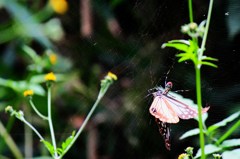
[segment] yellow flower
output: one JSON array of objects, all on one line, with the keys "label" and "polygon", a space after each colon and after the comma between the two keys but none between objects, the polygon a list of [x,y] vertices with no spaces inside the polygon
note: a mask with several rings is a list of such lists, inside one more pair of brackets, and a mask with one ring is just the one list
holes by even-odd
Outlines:
[{"label": "yellow flower", "polygon": [[49,55],[49,59],[51,63],[52,64],[54,64],[52,65],[56,64],[57,60],[57,55],[52,53],[52,54]]},{"label": "yellow flower", "polygon": [[50,0],[50,4],[55,12],[60,14],[64,14],[68,9],[68,4],[66,0]]},{"label": "yellow flower", "polygon": [[188,155],[185,153],[183,153],[179,155],[178,158],[179,159],[189,159]]},{"label": "yellow flower", "polygon": [[108,72],[107,77],[111,79],[112,80],[117,80],[117,76],[113,73],[112,72]]},{"label": "yellow flower", "polygon": [[49,73],[45,75],[45,80],[48,81],[56,81],[56,77],[54,73],[52,72]]},{"label": "yellow flower", "polygon": [[26,97],[27,96],[33,96],[34,92],[33,90],[28,90],[24,91],[23,95]]}]

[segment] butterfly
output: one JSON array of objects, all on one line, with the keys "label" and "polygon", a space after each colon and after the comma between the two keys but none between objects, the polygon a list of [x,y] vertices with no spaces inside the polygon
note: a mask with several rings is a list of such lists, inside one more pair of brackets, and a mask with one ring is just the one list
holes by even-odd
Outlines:
[{"label": "butterfly", "polygon": [[[179,122],[179,118],[184,119],[190,119],[196,117],[198,114],[198,110],[195,108],[191,107],[184,103],[168,95],[168,94],[171,89],[173,85],[172,82],[168,82],[166,85],[164,90],[160,87],[154,88],[157,90],[156,91],[152,93],[154,99],[149,109],[151,115],[163,122],[170,123],[177,123]],[[208,111],[210,107],[207,107],[202,109],[202,113],[204,113]]]},{"label": "butterfly", "polygon": [[[195,108],[191,107],[188,105],[168,95],[169,91],[171,90],[173,85],[172,82],[167,82],[164,89],[161,87],[157,87],[149,90],[149,92],[154,90],[152,94],[154,98],[152,103],[149,109],[150,114],[154,116],[159,128],[160,133],[163,137],[165,141],[165,145],[168,150],[170,150],[170,124],[173,123],[177,123],[179,122],[179,118],[184,119],[190,119],[196,117],[198,114],[198,110]],[[204,113],[208,111],[210,107],[207,107],[202,109],[202,113]]]}]

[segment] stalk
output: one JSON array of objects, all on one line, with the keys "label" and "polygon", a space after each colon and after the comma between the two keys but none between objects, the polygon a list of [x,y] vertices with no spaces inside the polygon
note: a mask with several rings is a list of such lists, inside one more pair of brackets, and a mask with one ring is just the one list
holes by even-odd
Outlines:
[{"label": "stalk", "polygon": [[196,76],[196,91],[197,97],[198,113],[198,123],[200,132],[199,136],[201,152],[201,159],[205,159],[206,158],[205,156],[205,152],[204,148],[205,144],[204,137],[203,129],[202,114],[202,105],[201,88],[201,75],[200,68],[196,67],[195,66]]},{"label": "stalk", "polygon": [[57,150],[55,137],[54,130],[52,122],[51,109],[51,87],[49,83],[47,90],[48,88],[48,100],[47,98],[48,102],[48,119],[49,125],[51,136],[52,144],[54,148],[54,155],[57,159]]},{"label": "stalk", "polygon": [[231,135],[240,125],[240,120],[238,120],[231,128],[218,139],[216,143],[218,145]]},{"label": "stalk", "polygon": [[193,17],[192,4],[192,0],[188,0],[189,14],[189,18],[191,24],[193,21]]}]

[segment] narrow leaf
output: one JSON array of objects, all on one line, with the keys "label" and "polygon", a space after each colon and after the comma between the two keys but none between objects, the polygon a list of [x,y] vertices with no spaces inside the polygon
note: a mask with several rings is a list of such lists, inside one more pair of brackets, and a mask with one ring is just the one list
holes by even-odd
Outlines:
[{"label": "narrow leaf", "polygon": [[35,63],[40,63],[41,59],[39,55],[37,54],[35,50],[34,50],[30,47],[26,45],[25,44],[22,48],[25,53],[29,56],[31,57],[31,58],[34,62]]},{"label": "narrow leaf", "polygon": [[180,138],[180,140],[193,136],[198,135],[200,131],[199,128],[195,128],[195,129],[190,130],[184,133]]},{"label": "narrow leaf", "polygon": [[186,52],[187,52],[187,51],[189,47],[188,45],[181,43],[164,43],[162,46],[162,48],[168,47],[172,47],[178,50],[180,50]]},{"label": "narrow leaf", "polygon": [[41,140],[41,142],[43,142],[46,148],[47,148],[51,155],[55,154],[54,153],[54,148],[51,143],[45,140]]},{"label": "narrow leaf", "polygon": [[204,56],[203,55],[202,60],[204,60],[217,61],[218,61],[218,59],[210,57]]},{"label": "narrow leaf", "polygon": [[184,43],[182,44],[190,45],[190,42],[187,40],[182,39],[180,40],[172,40],[167,43]]},{"label": "narrow leaf", "polygon": [[225,140],[221,145],[221,147],[227,148],[228,147],[240,146],[240,139],[228,139],[230,140]]},{"label": "narrow leaf", "polygon": [[212,63],[204,61],[202,61],[201,64],[206,65],[217,68],[218,66]]},{"label": "narrow leaf", "polygon": [[191,60],[191,58],[187,56],[185,56],[181,57],[178,61],[179,63],[184,61]]},{"label": "narrow leaf", "polygon": [[62,150],[64,151],[69,145],[70,143],[71,145],[72,140],[73,140],[75,135],[75,131],[73,131],[71,136],[68,137],[62,144]]},{"label": "narrow leaf", "polygon": [[209,127],[208,128],[208,132],[210,133],[219,128],[219,127],[223,127],[224,126],[228,123],[234,120],[240,116],[240,111],[238,112],[237,112],[233,114],[221,121],[217,123],[212,125]]}]

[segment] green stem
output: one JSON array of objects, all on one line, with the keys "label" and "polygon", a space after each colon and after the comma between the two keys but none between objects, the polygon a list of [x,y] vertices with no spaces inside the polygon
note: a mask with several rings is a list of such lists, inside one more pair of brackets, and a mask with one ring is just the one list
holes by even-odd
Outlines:
[{"label": "green stem", "polygon": [[63,157],[72,146],[77,139],[80,135],[81,133],[84,129],[89,120],[96,108],[102,98],[108,89],[110,85],[110,84],[108,85],[103,89],[100,90],[98,97],[91,109],[84,121],[83,123],[74,137],[74,138],[68,146],[63,152],[59,158],[60,159]]},{"label": "green stem", "polygon": [[220,137],[216,143],[218,145],[232,134],[240,125],[240,120],[238,120],[227,132]]},{"label": "green stem", "polygon": [[191,24],[193,21],[193,17],[192,4],[192,0],[188,0],[189,14],[189,18]]},{"label": "green stem", "polygon": [[198,113],[198,121],[200,132],[199,136],[200,140],[201,155],[201,159],[205,159],[205,156],[204,145],[205,147],[204,140],[203,123],[202,120],[202,105],[201,88],[201,78],[200,67],[199,69],[196,65],[195,67],[196,75],[196,91],[197,97]]},{"label": "green stem", "polygon": [[22,123],[23,122],[33,130],[37,135],[40,139],[40,140],[44,140],[44,139],[41,135],[29,122],[24,119],[26,118],[21,119]]},{"label": "green stem", "polygon": [[51,134],[52,144],[54,148],[54,155],[56,159],[58,157],[56,143],[54,131],[52,122],[51,109],[51,87],[49,83],[47,90],[48,92],[48,100],[47,98],[48,102],[48,119],[50,131]]},{"label": "green stem", "polygon": [[[25,158],[33,158],[33,132],[25,123],[24,125],[24,150]],[[25,114],[26,118],[28,118],[30,122],[32,121],[31,116],[32,115],[31,110],[28,106],[25,106],[24,109]]]},{"label": "green stem", "polygon": [[203,55],[203,51],[204,53],[207,37],[209,28],[211,16],[213,4],[213,0],[210,0],[208,11],[207,21],[206,24],[205,31],[203,37],[202,43],[201,44],[201,48],[199,52],[198,58],[200,61]]},{"label": "green stem", "polygon": [[38,115],[45,120],[48,120],[48,117],[45,116],[38,111],[33,102],[31,98],[30,97],[29,102],[30,104],[33,109],[36,113]]},{"label": "green stem", "polygon": [[11,137],[8,133],[4,126],[3,125],[1,121],[0,122],[0,134],[10,149],[13,154],[15,158],[19,159],[23,159],[23,157],[20,151],[15,143]]}]

